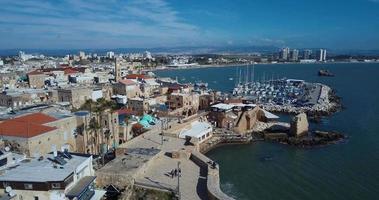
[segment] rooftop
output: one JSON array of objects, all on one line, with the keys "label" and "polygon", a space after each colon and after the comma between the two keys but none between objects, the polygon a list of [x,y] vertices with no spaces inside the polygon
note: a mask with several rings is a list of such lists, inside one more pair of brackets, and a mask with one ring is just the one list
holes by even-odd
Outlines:
[{"label": "rooftop", "polygon": [[119,80],[119,83],[121,83],[125,85],[136,85],[136,82],[133,81],[128,79],[122,79],[124,80]]},{"label": "rooftop", "polygon": [[179,137],[181,138],[185,138],[185,136],[188,136],[198,138],[202,136],[208,132],[208,131],[212,131],[212,128],[210,124],[205,122],[203,122],[195,121],[191,123],[191,127],[188,129],[184,129],[184,130],[180,132]]},{"label": "rooftop", "polygon": [[138,79],[136,78],[144,79],[148,79],[152,77],[142,74],[130,74],[125,77],[128,79]]},{"label": "rooftop", "polygon": [[218,103],[220,104],[217,104],[210,107],[215,108],[222,110],[229,110],[233,108],[235,106],[230,104]]},{"label": "rooftop", "polygon": [[154,148],[128,148],[126,154],[117,157],[113,160],[108,163],[103,167],[97,171],[97,174],[106,173],[106,174],[111,173],[117,174],[121,176],[131,177],[135,176],[137,171],[147,162],[161,151],[161,150]]},{"label": "rooftop", "polygon": [[[32,182],[45,182],[62,181],[75,171],[75,169],[85,161],[88,157],[74,155],[70,155],[73,157],[70,159],[64,159],[67,163],[62,166],[60,165],[56,166],[53,162],[46,158],[40,161],[36,159],[27,160],[30,162],[22,162],[19,166],[5,170],[3,174],[0,177],[0,181],[17,181],[21,182],[25,181]],[[49,154],[48,158],[54,159],[53,155]]]},{"label": "rooftop", "polygon": [[48,115],[41,113],[32,113],[34,114],[29,114],[19,117],[18,117],[0,122],[0,134],[4,136],[12,136],[17,137],[30,138],[47,132],[57,129],[54,127],[49,127],[51,126],[42,125],[51,122],[56,121],[57,119]]}]

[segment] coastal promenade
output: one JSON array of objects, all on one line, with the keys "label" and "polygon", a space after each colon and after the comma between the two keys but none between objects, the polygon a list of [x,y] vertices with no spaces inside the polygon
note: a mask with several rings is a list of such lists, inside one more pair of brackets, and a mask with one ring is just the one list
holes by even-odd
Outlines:
[{"label": "coastal promenade", "polygon": [[[185,145],[185,140],[177,137],[161,135],[160,123],[157,123],[151,130],[121,145],[116,151],[116,160],[123,160],[128,159],[129,163],[138,160],[141,164],[130,168],[130,170],[117,166],[112,166],[112,162],[104,168],[110,171],[116,171],[122,169],[121,177],[124,173],[129,173],[129,183],[136,187],[172,193],[182,199],[233,199],[222,193],[219,184],[219,178],[218,169],[209,170],[208,166],[211,160],[196,150],[195,146]],[[127,156],[131,156],[136,149],[147,151],[156,151],[159,152],[151,156],[144,156],[138,155],[133,158]],[[180,176],[173,176],[169,173],[178,167],[181,171]],[[177,130],[177,125],[183,125],[176,122],[171,122],[174,130]],[[99,180],[107,180],[107,178],[103,178],[99,172]],[[115,181],[113,178],[112,183],[118,183],[124,181]],[[189,120],[183,123],[191,123],[191,120]]]}]

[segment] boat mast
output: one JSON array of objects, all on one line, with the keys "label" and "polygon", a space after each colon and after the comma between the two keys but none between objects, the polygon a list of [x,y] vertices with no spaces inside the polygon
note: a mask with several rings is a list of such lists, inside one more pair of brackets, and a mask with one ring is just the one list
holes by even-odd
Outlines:
[{"label": "boat mast", "polygon": [[249,72],[248,64],[246,64],[246,73],[245,77],[246,75],[245,82],[246,86],[247,85],[249,80],[248,81],[249,74],[248,76]]},{"label": "boat mast", "polygon": [[252,74],[251,81],[253,84],[254,80],[254,63],[252,63]]}]

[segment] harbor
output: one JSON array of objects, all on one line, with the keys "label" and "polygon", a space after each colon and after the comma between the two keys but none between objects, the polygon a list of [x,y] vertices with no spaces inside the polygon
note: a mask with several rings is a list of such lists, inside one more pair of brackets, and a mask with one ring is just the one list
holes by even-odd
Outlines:
[{"label": "harbor", "polygon": [[[374,99],[376,98],[374,86],[378,84],[374,76],[378,72],[377,64],[325,64],[321,65],[316,64],[300,65],[269,65],[265,66],[255,65],[255,81],[264,76],[273,73],[277,76],[306,80],[306,82],[317,83],[328,86],[343,98],[344,109],[332,115],[323,116],[319,123],[315,123],[309,119],[310,125],[319,130],[338,130],[349,138],[341,143],[321,147],[305,148],[300,148],[275,142],[255,142],[251,145],[223,145],[219,148],[214,148],[208,151],[205,155],[220,164],[221,188],[226,194],[232,195],[238,199],[248,199],[252,197],[259,199],[275,199],[279,198],[288,199],[298,198],[321,199],[331,197],[335,199],[349,199],[353,196],[358,198],[359,194],[367,198],[374,197],[377,183],[374,177],[362,174],[362,178],[355,179],[352,173],[373,172],[376,163],[372,158],[376,156],[372,149],[376,149],[373,145],[375,140],[376,120],[374,113],[379,109]],[[228,93],[235,87],[236,73],[236,67],[247,68],[244,66],[227,67],[222,71],[218,69],[198,69],[161,72],[158,75],[190,79],[191,76],[196,76],[201,80],[208,82],[208,87]],[[316,72],[321,68],[328,69],[338,76],[332,77],[319,77]],[[325,186],[322,193],[314,192],[315,186],[321,183]],[[366,166],[354,165],[353,160],[365,160]],[[363,99],[369,100],[367,104],[356,104]],[[369,191],[360,188],[361,183],[367,187]],[[280,188],[290,185],[285,190]],[[228,80],[231,76],[235,80]]]},{"label": "harbor", "polygon": [[232,92],[232,98],[240,98],[249,103],[253,103],[263,107],[267,111],[283,113],[296,114],[304,112],[312,116],[325,115],[329,115],[337,111],[342,107],[339,100],[332,88],[324,84],[308,82],[300,79],[293,79],[285,78],[265,80],[265,77],[259,81],[254,81],[255,74],[254,73],[254,64],[249,72],[249,66],[247,66],[242,75],[242,70],[238,68],[239,74]]}]

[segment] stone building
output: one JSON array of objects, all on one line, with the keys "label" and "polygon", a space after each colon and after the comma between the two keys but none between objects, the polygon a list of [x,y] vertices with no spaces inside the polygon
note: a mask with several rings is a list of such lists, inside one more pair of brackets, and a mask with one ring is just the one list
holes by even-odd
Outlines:
[{"label": "stone building", "polygon": [[91,114],[86,111],[80,111],[75,113],[77,120],[77,125],[78,123],[76,142],[78,148],[77,151],[83,153],[93,154],[98,155],[104,153],[106,153],[109,149],[117,147],[119,143],[119,128],[118,113],[110,110],[105,110],[102,112],[97,114],[93,113]]},{"label": "stone building", "polygon": [[199,110],[205,110],[209,108],[211,107],[209,106],[215,102],[215,96],[214,94],[204,93],[206,94],[201,94],[199,97]]},{"label": "stone building", "polygon": [[37,157],[48,153],[54,150],[59,150],[63,148],[68,149],[71,151],[76,151],[75,133],[76,127],[76,117],[65,115],[55,117],[42,113],[31,113],[33,114],[28,114],[0,122],[0,133],[5,144],[9,146],[14,150],[21,153],[24,153],[29,156]]},{"label": "stone building", "polygon": [[128,104],[128,108],[135,112],[136,112],[137,115],[142,115],[150,110],[150,106],[149,101],[148,99],[141,98],[135,97],[137,98],[132,98],[128,99],[127,106]]},{"label": "stone building", "polygon": [[3,91],[5,92],[0,93],[0,106],[3,106],[15,109],[17,109],[37,104],[46,103],[52,103],[57,101],[57,94],[55,90],[32,89],[31,89],[27,88],[28,89],[9,90]]},{"label": "stone building", "polygon": [[127,79],[123,79],[113,85],[113,93],[116,95],[123,95],[129,97],[127,98],[132,98],[139,97],[141,92],[139,86],[137,85],[139,84],[134,81]]},{"label": "stone building", "polygon": [[45,79],[48,77],[43,72],[37,71],[32,71],[27,74],[29,86],[31,88],[43,88],[45,85]]},{"label": "stone building", "polygon": [[69,102],[72,106],[74,108],[78,108],[84,104],[87,100],[92,99],[92,94],[93,90],[91,88],[85,87],[71,87],[73,88],[58,89],[58,102]]},{"label": "stone building", "polygon": [[237,118],[238,117],[233,111],[234,106],[232,105],[220,103],[221,104],[218,104],[211,106],[211,109],[208,115],[208,120],[214,125],[219,128],[226,128],[230,129],[234,127],[235,121]]},{"label": "stone building", "polygon": [[309,125],[307,118],[307,116],[305,113],[301,113],[297,115],[292,119],[290,126],[290,135],[295,137],[300,136],[306,135],[308,133]]},{"label": "stone building", "polygon": [[238,116],[237,121],[234,127],[234,131],[240,134],[245,134],[253,129],[257,122],[258,121],[261,119],[264,114],[262,110],[257,106],[255,107],[244,107]]},{"label": "stone building", "polygon": [[196,93],[172,93],[168,95],[167,100],[167,105],[169,109],[171,109],[173,113],[181,114],[183,116],[190,116],[197,113],[197,112],[199,108],[199,95]]},{"label": "stone building", "polygon": [[19,75],[15,72],[0,72],[0,85],[4,86],[13,87],[11,88],[15,87],[16,84],[18,79],[19,79]]},{"label": "stone building", "polygon": [[208,115],[208,120],[212,123],[217,127],[222,128],[226,128],[240,134],[245,134],[253,129],[257,121],[263,121],[267,118],[278,117],[262,109],[254,104],[244,104],[240,103],[234,104],[228,104],[220,103],[215,105],[211,106],[211,109]]}]

